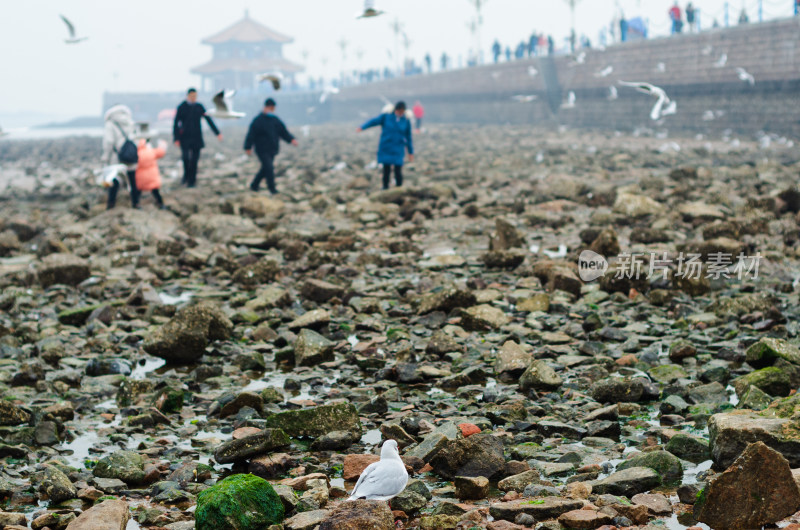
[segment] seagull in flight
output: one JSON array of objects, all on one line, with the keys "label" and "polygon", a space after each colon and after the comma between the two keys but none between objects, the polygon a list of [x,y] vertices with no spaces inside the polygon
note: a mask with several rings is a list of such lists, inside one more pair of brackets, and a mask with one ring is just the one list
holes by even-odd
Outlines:
[{"label": "seagull in flight", "polygon": [[658,62],[656,66],[654,71],[657,73],[665,73],[666,71],[666,67],[665,63],[661,62]]},{"label": "seagull in flight", "polygon": [[578,64],[584,64],[586,59],[586,52],[581,52],[573,56],[573,61],[570,66],[580,65]]},{"label": "seagull in flight", "polygon": [[515,95],[511,97],[513,100],[524,103],[528,103],[534,101],[539,97],[535,95]]},{"label": "seagull in flight", "polygon": [[570,91],[567,96],[566,100],[561,104],[560,108],[565,109],[570,109],[575,108],[576,104],[576,96],[574,91]]},{"label": "seagull in flight", "polygon": [[65,39],[66,44],[75,44],[84,41],[89,37],[76,37],[76,33],[75,28],[71,21],[63,15],[59,15],[60,17],[67,27],[69,34],[69,38]]},{"label": "seagull in flight", "polygon": [[238,119],[244,117],[245,113],[233,111],[233,97],[236,91],[234,90],[224,90],[224,89],[214,96],[213,101],[215,107],[207,112],[211,117],[222,119]]},{"label": "seagull in flight", "polygon": [[280,90],[284,77],[280,72],[271,72],[258,75],[257,79],[259,82],[270,81],[275,91]]},{"label": "seagull in flight", "polygon": [[605,68],[595,73],[595,77],[602,78],[609,76],[613,71],[613,66],[610,65]]},{"label": "seagull in flight", "polygon": [[370,18],[378,16],[385,12],[375,9],[374,3],[375,5],[375,0],[364,0],[364,9],[363,13],[359,14],[356,18]]},{"label": "seagull in flight", "polygon": [[369,465],[361,474],[348,500],[366,499],[384,501],[393,498],[404,490],[408,482],[408,473],[404,464],[399,455],[397,442],[393,440],[386,440],[382,446],[380,460]]},{"label": "seagull in flight", "polygon": [[755,83],[754,77],[743,68],[737,66],[736,71],[740,80],[749,83],[753,87]]},{"label": "seagull in flight", "polygon": [[[651,111],[650,116],[653,121],[657,121],[662,116],[676,113],[677,106],[667,95],[665,91],[661,88],[645,82],[631,82],[619,81],[619,85],[631,87],[642,93],[650,95],[658,99]],[[663,108],[666,104],[666,109]]]},{"label": "seagull in flight", "polygon": [[534,77],[537,75],[538,75],[538,71],[535,67],[531,66],[529,66],[527,70],[529,76]]},{"label": "seagull in flight", "polygon": [[727,60],[728,58],[726,53],[722,53],[716,63],[714,63],[714,67],[717,68],[723,68],[727,64]]},{"label": "seagull in flight", "polygon": [[327,100],[330,95],[334,95],[339,93],[339,88],[332,86],[326,86],[323,90],[320,96],[319,103],[322,104]]}]

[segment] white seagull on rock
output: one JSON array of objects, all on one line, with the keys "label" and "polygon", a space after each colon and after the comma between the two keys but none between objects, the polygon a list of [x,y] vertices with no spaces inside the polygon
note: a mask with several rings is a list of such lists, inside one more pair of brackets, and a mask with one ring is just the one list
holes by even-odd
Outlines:
[{"label": "white seagull on rock", "polygon": [[575,108],[576,104],[576,96],[574,92],[570,91],[567,96],[566,100],[561,104],[560,108],[565,109],[570,109]]},{"label": "white seagull on rock", "polygon": [[233,97],[236,91],[232,89],[228,91],[224,89],[213,97],[214,108],[208,111],[207,114],[215,118],[222,119],[238,119],[244,117],[245,113],[233,111]]},{"label": "white seagull on rock", "polygon": [[260,74],[257,78],[259,82],[270,81],[275,91],[280,90],[284,77],[280,72],[269,72],[271,73]]},{"label": "white seagull on rock", "polygon": [[65,39],[66,44],[75,44],[84,41],[89,37],[76,37],[76,32],[74,26],[69,19],[67,19],[64,15],[60,15],[60,17],[67,27],[69,34],[69,38]]},{"label": "white seagull on rock", "polygon": [[737,66],[736,71],[740,80],[747,82],[753,87],[755,83],[754,77],[743,68]]},{"label": "white seagull on rock", "polygon": [[348,500],[366,499],[371,500],[388,500],[400,494],[406,487],[409,477],[405,465],[401,459],[398,450],[398,443],[394,440],[386,440],[382,446],[380,460],[369,465],[361,474]]},{"label": "white seagull on rock", "polygon": [[612,101],[618,99],[618,93],[617,88],[613,85],[612,84],[609,88],[608,100]]}]

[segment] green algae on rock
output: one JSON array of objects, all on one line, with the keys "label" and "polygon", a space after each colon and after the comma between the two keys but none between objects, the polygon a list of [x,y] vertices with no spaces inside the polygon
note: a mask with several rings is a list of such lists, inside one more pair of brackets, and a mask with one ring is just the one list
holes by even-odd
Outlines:
[{"label": "green algae on rock", "polygon": [[195,522],[197,530],[260,530],[270,525],[280,523],[284,517],[284,507],[279,497],[273,488],[267,481],[252,474],[239,474],[230,476],[198,495]]},{"label": "green algae on rock", "polygon": [[361,435],[362,427],[356,408],[351,403],[340,403],[331,405],[326,405],[305,409],[289,411],[274,414],[266,418],[266,428],[280,428],[291,437],[309,436],[314,437],[320,436],[332,431],[350,431]]}]

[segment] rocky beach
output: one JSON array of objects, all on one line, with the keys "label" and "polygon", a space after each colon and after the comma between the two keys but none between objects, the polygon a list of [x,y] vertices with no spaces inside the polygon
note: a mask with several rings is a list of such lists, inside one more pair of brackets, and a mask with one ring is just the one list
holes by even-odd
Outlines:
[{"label": "rocky beach", "polygon": [[[100,140],[86,137],[0,143],[0,529],[118,530],[548,529],[800,528],[800,214],[800,154],[791,140],[773,135],[673,137],[650,129],[626,133],[510,126],[433,126],[415,138],[417,160],[405,168],[406,185],[381,192],[374,130],[357,136],[352,126],[313,126],[276,157],[278,196],[246,190],[259,163],[241,152],[242,138],[232,131],[203,151],[197,189],[180,188],[180,158],[173,148],[161,162],[166,210],[158,210],[147,192],[136,211],[124,190],[110,212],[92,171],[99,168]],[[344,500],[387,439],[396,440],[411,478],[405,490],[390,501]],[[589,255],[599,263],[599,277],[588,282],[578,257]]]}]

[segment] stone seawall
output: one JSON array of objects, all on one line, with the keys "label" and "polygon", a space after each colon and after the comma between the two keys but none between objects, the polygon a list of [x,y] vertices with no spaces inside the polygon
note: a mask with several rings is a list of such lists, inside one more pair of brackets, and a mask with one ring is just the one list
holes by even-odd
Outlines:
[{"label": "stone seawall", "polygon": [[[603,50],[587,50],[584,63],[578,65],[571,57],[543,57],[385,81],[346,88],[320,105],[318,93],[277,93],[278,112],[290,126],[330,122],[357,123],[380,112],[384,99],[424,102],[427,122],[514,124],[540,124],[628,131],[643,127],[665,128],[671,131],[718,133],[724,131],[751,134],[760,131],[800,136],[800,18],[705,31],[701,34],[662,38],[616,45]],[[657,124],[648,118],[655,99],[632,89],[616,85],[618,80],[648,82],[661,87],[678,103],[678,113]],[[106,94],[104,106],[123,101],[143,115],[155,114],[162,108],[176,106],[183,94]],[[259,111],[265,94],[238,94],[235,108],[248,112],[247,121]],[[560,103],[570,91],[576,93],[576,108],[562,110]],[[755,77],[754,86],[739,79],[736,68],[742,68]],[[536,99],[528,104],[511,99],[516,95],[536,95]],[[609,86],[617,86],[618,99],[609,101]],[[599,76],[608,66],[614,69],[608,76]],[[203,94],[200,101],[210,101],[211,94]]]}]

